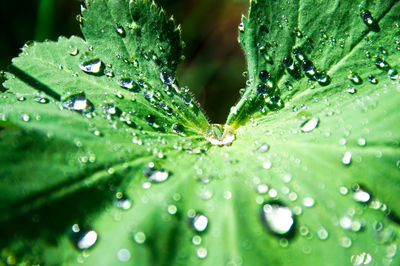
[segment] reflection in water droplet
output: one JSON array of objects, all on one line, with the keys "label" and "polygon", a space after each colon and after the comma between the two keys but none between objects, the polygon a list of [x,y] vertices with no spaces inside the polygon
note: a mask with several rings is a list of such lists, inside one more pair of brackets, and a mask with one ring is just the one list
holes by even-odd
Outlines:
[{"label": "reflection in water droplet", "polygon": [[307,120],[301,124],[301,131],[305,133],[311,132],[312,131],[316,128],[318,127],[319,123],[319,118],[312,118]]},{"label": "reflection in water droplet", "polygon": [[278,203],[271,203],[265,204],[262,208],[262,212],[261,216],[264,223],[266,227],[271,233],[279,235],[284,235],[289,233],[294,227],[294,220],[292,211],[289,208]]},{"label": "reflection in water droplet", "polygon": [[130,260],[131,256],[131,254],[129,250],[125,249],[120,249],[117,254],[117,258],[122,262],[126,262]]},{"label": "reflection in water droplet", "polygon": [[202,232],[206,230],[208,225],[208,219],[205,215],[201,214],[196,214],[194,218],[193,218],[191,222],[194,229],[199,232]]}]

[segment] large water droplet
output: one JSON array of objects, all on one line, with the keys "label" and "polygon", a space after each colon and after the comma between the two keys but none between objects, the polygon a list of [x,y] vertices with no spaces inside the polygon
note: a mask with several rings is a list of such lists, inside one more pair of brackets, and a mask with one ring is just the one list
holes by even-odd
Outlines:
[{"label": "large water droplet", "polygon": [[383,58],[379,57],[375,59],[375,63],[376,67],[380,69],[385,71],[389,71],[391,68],[390,66]]},{"label": "large water droplet", "polygon": [[176,123],[178,124],[174,124],[172,128],[173,132],[177,134],[183,134],[184,132],[184,128],[182,124]]},{"label": "large water droplet", "polygon": [[301,124],[301,131],[307,133],[312,131],[318,127],[319,123],[319,118],[312,118],[307,120]]},{"label": "large water droplet", "polygon": [[371,197],[370,193],[359,185],[357,184],[352,187],[353,191],[353,199],[358,202],[362,203],[366,203],[370,201]]},{"label": "large water droplet", "polygon": [[98,237],[97,233],[93,230],[85,230],[85,231],[80,228],[78,224],[74,224],[72,227],[73,236],[73,240],[77,248],[81,250],[85,250],[90,248],[94,246],[96,242]]},{"label": "large water droplet", "polygon": [[88,101],[84,92],[83,92],[71,95],[64,100],[62,102],[62,106],[70,110],[81,112],[89,112],[93,111],[93,105]]},{"label": "large water droplet", "polygon": [[263,205],[261,215],[263,221],[268,230],[272,233],[279,235],[285,235],[289,233],[294,227],[294,223],[293,212],[289,208],[278,203],[270,203]]},{"label": "large water droplet", "polygon": [[175,77],[166,71],[162,71],[160,74],[160,78],[163,83],[167,85],[172,85],[175,81]]},{"label": "large water droplet", "polygon": [[233,128],[227,125],[215,124],[211,124],[206,130],[205,137],[211,144],[220,146],[227,145],[231,144],[234,140],[235,138],[235,134]]},{"label": "large water droplet", "polygon": [[370,12],[371,11],[365,10],[361,10],[360,16],[362,20],[369,29],[375,32],[377,32],[380,30],[379,27],[378,23],[376,21],[372,16]]},{"label": "large water droplet", "polygon": [[208,219],[205,215],[201,214],[197,214],[192,218],[191,223],[194,229],[198,232],[203,232],[207,229],[208,223]]},{"label": "large water droplet", "polygon": [[80,59],[79,68],[83,71],[87,73],[94,74],[98,74],[101,72],[102,66],[103,65],[101,60],[93,55],[89,53],[84,53],[81,57]]}]

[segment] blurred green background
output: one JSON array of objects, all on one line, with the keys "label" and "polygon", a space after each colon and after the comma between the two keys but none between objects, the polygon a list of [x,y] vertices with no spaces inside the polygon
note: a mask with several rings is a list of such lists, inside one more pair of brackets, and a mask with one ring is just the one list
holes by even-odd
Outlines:
[{"label": "blurred green background", "polygon": [[[215,123],[224,123],[230,108],[240,98],[239,89],[245,86],[245,79],[242,74],[246,65],[243,53],[237,41],[237,28],[240,22],[241,14],[246,13],[248,6],[248,0],[157,0],[156,2],[165,9],[168,15],[174,15],[177,24],[181,24],[183,29],[182,36],[186,44],[184,53],[186,58],[179,68],[178,77],[181,85],[187,85],[200,103],[210,120]],[[68,36],[75,35],[82,36],[75,16],[80,13],[81,0],[1,0],[0,17],[1,26],[0,57],[0,70],[6,70],[12,58],[17,56],[24,43],[29,40],[42,41],[46,39],[56,40],[59,35]]]}]

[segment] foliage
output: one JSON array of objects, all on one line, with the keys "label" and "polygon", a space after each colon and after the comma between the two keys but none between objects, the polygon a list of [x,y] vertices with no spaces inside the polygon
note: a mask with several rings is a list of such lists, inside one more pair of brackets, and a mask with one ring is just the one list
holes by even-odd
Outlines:
[{"label": "foliage", "polygon": [[1,259],[8,264],[65,264],[114,265],[132,263],[139,265],[293,265],[398,264],[400,174],[400,117],[397,112],[400,95],[399,77],[395,67],[399,62],[400,32],[399,19],[400,3],[396,1],[366,1],[360,4],[349,1],[281,1],[265,0],[251,1],[249,13],[239,26],[239,39],[248,61],[248,85],[237,105],[232,108],[225,125],[210,124],[186,88],[179,85],[175,77],[176,69],[182,58],[183,43],[180,36],[180,28],[153,3],[147,0],[87,0],[82,12],[81,25],[85,40],[78,37],[61,38],[56,42],[28,43],[9,68],[0,101],[0,161]]}]

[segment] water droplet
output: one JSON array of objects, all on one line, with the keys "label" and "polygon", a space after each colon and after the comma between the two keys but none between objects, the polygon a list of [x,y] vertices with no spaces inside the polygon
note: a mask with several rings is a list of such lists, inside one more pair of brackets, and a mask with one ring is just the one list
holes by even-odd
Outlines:
[{"label": "water droplet", "polygon": [[25,101],[27,99],[23,96],[19,97],[18,96],[17,100],[23,102],[21,101]]},{"label": "water droplet", "polygon": [[117,23],[116,25],[115,23],[115,30],[119,36],[124,37],[126,36],[126,34],[125,30],[121,25]]},{"label": "water droplet", "polygon": [[316,73],[316,69],[312,62],[310,60],[306,59],[305,59],[303,60],[302,61],[302,69],[307,76],[311,78],[312,76],[313,78]]},{"label": "water droplet", "polygon": [[343,248],[350,248],[352,244],[352,240],[348,237],[345,236],[340,239],[340,243]]},{"label": "water droplet", "polygon": [[76,245],[77,248],[81,250],[85,250],[90,248],[94,246],[98,238],[98,237],[97,233],[93,230],[85,230],[85,231],[80,228],[78,224],[74,224],[72,227],[73,236],[73,240]]},{"label": "water droplet", "polygon": [[302,123],[300,127],[302,132],[307,133],[312,131],[318,127],[319,123],[319,118],[311,118]]},{"label": "water droplet", "polygon": [[120,87],[130,90],[134,88],[134,83],[132,78],[123,76],[121,77],[117,80],[117,83]]},{"label": "water droplet", "polygon": [[156,183],[160,183],[165,181],[170,177],[170,173],[166,171],[162,170],[158,170],[147,168],[144,171],[144,173],[149,180],[151,182]]},{"label": "water droplet", "polygon": [[170,215],[175,215],[177,211],[177,207],[174,205],[168,205],[168,206],[167,210]]},{"label": "water droplet", "polygon": [[316,70],[316,72],[314,76],[315,80],[322,86],[326,86],[330,84],[330,77],[323,71]]},{"label": "water droplet", "polygon": [[197,214],[192,218],[191,223],[194,229],[198,232],[203,232],[207,229],[208,223],[208,219],[205,215],[201,214]]},{"label": "water droplet", "polygon": [[391,68],[389,64],[382,58],[378,57],[377,59],[376,57],[375,64],[377,67],[378,68],[385,71],[389,71]]},{"label": "water droplet", "polygon": [[264,184],[259,184],[256,188],[257,193],[260,194],[265,194],[267,193],[269,188],[268,185]]},{"label": "water droplet", "polygon": [[70,45],[68,48],[67,52],[72,56],[76,56],[79,52],[78,48],[76,46]]},{"label": "water droplet", "polygon": [[371,84],[377,84],[378,82],[378,81],[375,76],[371,75],[369,75],[368,77],[368,81],[369,80]]},{"label": "water droplet", "polygon": [[71,95],[64,100],[62,102],[62,106],[70,110],[82,112],[82,111],[89,112],[93,111],[93,105],[88,101],[84,92],[83,92]]},{"label": "water droplet", "polygon": [[264,83],[261,83],[257,85],[257,93],[263,95],[267,95],[272,93],[272,90],[273,84],[272,86],[272,87],[271,87]]},{"label": "water droplet", "polygon": [[362,147],[366,146],[366,139],[364,138],[359,138],[357,141],[358,145]]},{"label": "water droplet", "polygon": [[227,145],[231,144],[234,140],[235,139],[235,135],[234,131],[231,126],[226,125],[216,124],[212,124],[206,129],[205,138],[213,145],[218,145],[220,146]]},{"label": "water droplet", "polygon": [[317,232],[318,238],[321,240],[326,240],[328,238],[329,234],[327,230],[323,227],[320,227]]},{"label": "water droplet", "polygon": [[391,69],[388,71],[389,77],[391,80],[395,80],[399,79],[399,75],[397,71],[398,70],[392,69]]},{"label": "water droplet", "polygon": [[294,220],[292,211],[289,208],[278,203],[268,203],[263,206],[261,216],[264,223],[266,227],[271,233],[279,235],[285,235],[289,233],[294,227]]},{"label": "water droplet", "polygon": [[342,163],[347,166],[351,164],[352,159],[352,155],[351,152],[347,151],[348,152],[345,152],[342,158]]},{"label": "water droplet", "polygon": [[362,203],[366,203],[370,201],[371,197],[369,192],[368,192],[359,185],[357,184],[352,187],[353,191],[353,199],[358,202]]},{"label": "water droplet", "polygon": [[197,257],[201,259],[205,259],[206,258],[208,253],[206,248],[202,247],[199,247],[196,251],[196,253]]},{"label": "water droplet", "polygon": [[359,255],[352,255],[351,258],[351,263],[354,265],[367,265],[371,263],[372,261],[372,256],[368,253],[364,252]]},{"label": "water droplet", "polygon": [[83,71],[87,73],[94,74],[99,74],[101,71],[103,65],[101,60],[97,57],[96,57],[89,53],[84,53],[81,57],[80,59],[79,68]]},{"label": "water droplet", "polygon": [[349,194],[348,193],[348,188],[344,186],[341,186],[339,189],[340,194],[345,195]]},{"label": "water droplet", "polygon": [[34,99],[36,102],[42,104],[46,104],[50,102],[50,100],[46,98],[42,97],[38,97]]},{"label": "water droplet", "polygon": [[370,12],[371,11],[365,10],[361,10],[361,12],[360,16],[362,20],[369,29],[375,32],[378,32],[380,30],[378,25],[377,23],[372,16]]},{"label": "water droplet", "polygon": [[184,128],[182,124],[176,123],[178,124],[174,124],[172,128],[173,132],[177,134],[183,134],[184,132]]},{"label": "water droplet", "polygon": [[315,200],[311,197],[305,197],[303,200],[303,205],[306,207],[313,207],[315,203]]},{"label": "water droplet", "polygon": [[363,82],[362,78],[359,76],[357,72],[351,71],[350,71],[348,75],[349,80],[353,83],[353,84],[358,85],[362,84]]},{"label": "water droplet", "polygon": [[134,236],[134,238],[135,242],[139,244],[143,244],[146,240],[146,235],[142,232],[137,232]]},{"label": "water droplet", "polygon": [[25,122],[31,121],[30,120],[30,116],[27,114],[22,114],[21,119]]},{"label": "water droplet", "polygon": [[265,143],[263,144],[257,148],[257,152],[264,153],[270,150],[268,149],[270,148],[268,144]]},{"label": "water droplet", "polygon": [[261,72],[260,70],[259,77],[262,82],[265,82],[271,78],[269,77],[271,77],[269,72],[265,70],[262,70]]},{"label": "water droplet", "polygon": [[192,238],[192,243],[197,246],[201,244],[202,240],[202,238],[198,235],[194,235]]},{"label": "water droplet", "polygon": [[131,254],[129,250],[125,249],[120,249],[117,254],[117,258],[122,262],[126,262],[130,260],[131,256]]},{"label": "water droplet", "polygon": [[122,192],[117,192],[115,196],[115,203],[116,207],[123,210],[127,210],[131,208],[132,204],[132,201],[125,196]]},{"label": "water droplet", "polygon": [[160,74],[160,78],[163,83],[167,85],[172,85],[175,81],[175,77],[169,73],[165,71],[162,71]]}]

